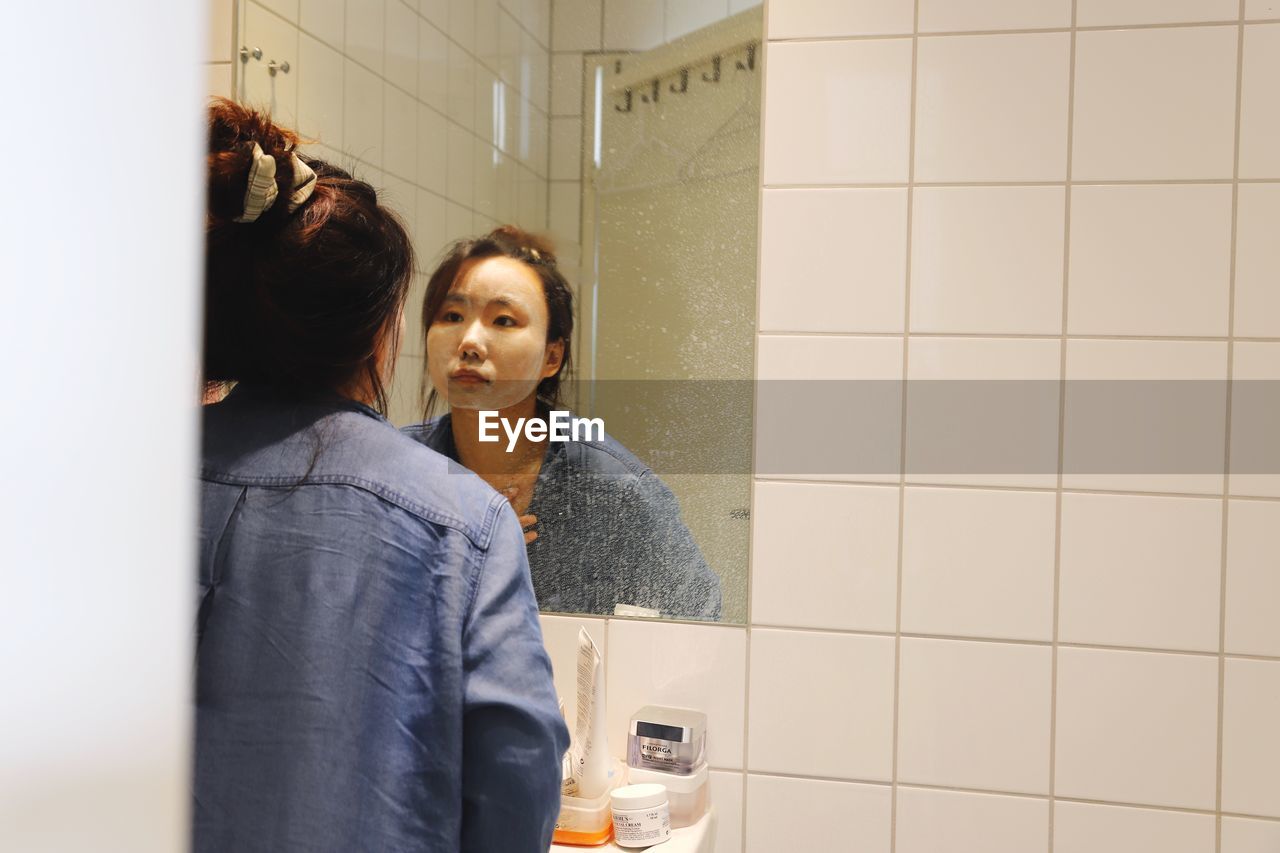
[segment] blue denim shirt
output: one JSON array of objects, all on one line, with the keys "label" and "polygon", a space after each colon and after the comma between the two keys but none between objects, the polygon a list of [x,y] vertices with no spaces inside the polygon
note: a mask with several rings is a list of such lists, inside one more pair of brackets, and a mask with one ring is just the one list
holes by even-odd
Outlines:
[{"label": "blue denim shirt", "polygon": [[[611,615],[619,602],[653,609],[668,617],[719,621],[722,605],[719,576],[709,567],[683,519],[676,496],[649,468],[612,437],[605,435],[602,441],[548,442],[527,513],[538,516],[537,537],[527,548],[535,592],[542,610]],[[401,429],[404,433],[457,462],[450,414]]]},{"label": "blue denim shirt", "polygon": [[260,392],[241,389],[204,412],[197,660],[194,849],[199,853],[246,851],[492,851],[546,853],[559,807],[560,761],[569,744],[542,641],[521,531],[509,502],[455,464],[402,435],[369,408],[350,402],[284,403]]}]

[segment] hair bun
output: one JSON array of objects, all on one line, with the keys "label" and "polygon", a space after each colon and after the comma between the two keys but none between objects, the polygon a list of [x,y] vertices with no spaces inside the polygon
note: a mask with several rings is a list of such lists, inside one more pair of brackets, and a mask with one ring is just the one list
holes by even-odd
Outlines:
[{"label": "hair bun", "polygon": [[[216,219],[233,220],[242,214],[254,159],[254,142],[267,155],[277,160],[276,181],[279,190],[287,194],[292,185],[293,177],[290,155],[299,143],[299,137],[292,131],[273,123],[267,115],[226,99],[213,99],[209,112],[207,171],[208,175],[208,213]],[[262,219],[273,218],[269,209]]]}]

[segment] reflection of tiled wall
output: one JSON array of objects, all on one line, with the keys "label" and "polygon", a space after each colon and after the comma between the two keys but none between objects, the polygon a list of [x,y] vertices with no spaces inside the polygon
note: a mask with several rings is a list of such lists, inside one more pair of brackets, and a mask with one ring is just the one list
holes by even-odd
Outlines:
[{"label": "reflection of tiled wall", "polygon": [[[547,225],[548,126],[551,0],[239,0],[239,40],[264,49],[263,59],[238,66],[237,97],[247,102],[271,106],[278,121],[294,126],[314,143],[308,147],[314,154],[347,166],[382,190],[410,228],[422,267],[428,271],[447,242],[510,221],[538,231]],[[423,367],[420,313],[426,278],[420,275],[410,295],[406,333],[392,394],[391,420],[399,424],[418,419],[418,389]],[[215,0],[215,46],[215,93],[230,94],[232,0]],[[266,65],[271,58],[289,60],[291,72],[270,77]]]},{"label": "reflection of tiled wall", "polygon": [[[1280,486],[1273,476],[1064,478],[1054,475],[756,482],[750,627],[743,628],[587,620],[607,644],[612,749],[633,706],[665,701],[709,710],[723,853],[845,849],[868,853],[1247,853],[1280,850]],[[1268,0],[1046,0],[1026,4],[999,0],[773,0],[767,9],[759,375],[890,378],[1280,378],[1280,5]],[[585,40],[572,50],[606,47],[600,2],[557,0],[556,11]],[[572,661],[575,619],[543,618],[555,662]],[[1222,452],[1231,436],[1223,404]]]},{"label": "reflection of tiled wall", "polygon": [[580,232],[583,116],[583,53],[646,50],[666,43],[743,10],[760,5],[761,0],[552,0],[550,170],[549,228],[559,247],[561,258],[574,284],[578,284],[576,270],[581,260]]}]

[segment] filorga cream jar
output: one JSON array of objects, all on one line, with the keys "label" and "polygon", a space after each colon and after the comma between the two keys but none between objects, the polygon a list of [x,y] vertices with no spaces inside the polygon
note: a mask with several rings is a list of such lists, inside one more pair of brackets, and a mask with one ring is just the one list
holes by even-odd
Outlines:
[{"label": "filorga cream jar", "polygon": [[692,775],[704,761],[706,734],[706,713],[687,709],[652,706],[645,706],[630,719],[627,762],[630,767],[657,770],[680,775]]}]

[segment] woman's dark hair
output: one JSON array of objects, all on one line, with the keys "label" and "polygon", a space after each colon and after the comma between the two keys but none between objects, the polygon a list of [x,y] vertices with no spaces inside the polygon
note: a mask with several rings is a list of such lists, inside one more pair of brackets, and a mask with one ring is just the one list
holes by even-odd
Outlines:
[{"label": "woman's dark hair", "polygon": [[[317,174],[313,194],[292,213],[287,203],[293,184],[293,156],[300,141],[297,134],[271,122],[268,116],[224,99],[216,99],[209,108],[208,191],[205,310],[204,381],[209,384],[230,381],[266,384],[283,393],[303,395],[333,394],[365,380],[380,411],[386,413],[387,393],[379,373],[377,346],[381,336],[389,334],[393,354],[398,348],[399,315],[403,308],[415,266],[411,240],[397,215],[379,203],[375,188],[326,162],[298,155]],[[276,161],[277,200],[253,222],[237,222],[244,209],[254,142]]]},{"label": "woman's dark hair", "polygon": [[[551,244],[545,239],[512,225],[503,225],[478,238],[460,240],[452,244],[429,278],[423,304],[424,349],[426,335],[464,264],[469,261],[497,257],[506,257],[521,261],[537,274],[542,284],[548,315],[547,343],[564,341],[564,355],[559,368],[555,374],[540,381],[537,387],[537,398],[551,409],[562,408],[561,383],[572,367],[571,342],[574,320],[572,292],[567,281],[559,269]],[[425,415],[430,416],[438,395],[433,388],[426,395]],[[429,371],[423,370],[424,390],[430,386]]]}]

